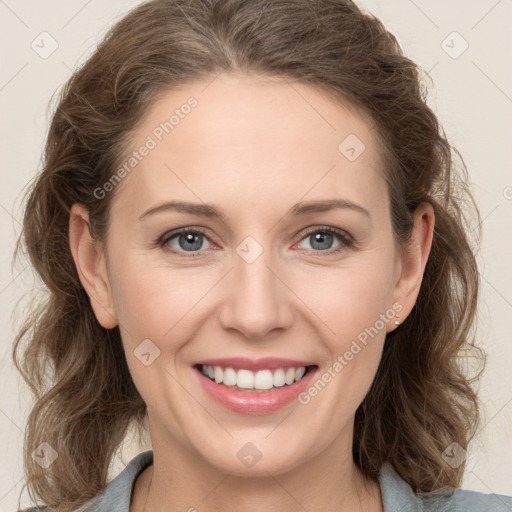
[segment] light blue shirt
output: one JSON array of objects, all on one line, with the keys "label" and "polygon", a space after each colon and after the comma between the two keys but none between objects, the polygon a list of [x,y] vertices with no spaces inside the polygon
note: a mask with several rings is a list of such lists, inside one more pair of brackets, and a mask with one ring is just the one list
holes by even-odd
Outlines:
[{"label": "light blue shirt", "polygon": [[[498,494],[486,494],[469,490],[455,489],[453,493],[434,496],[414,494],[411,487],[398,475],[390,464],[386,463],[382,466],[379,476],[379,481],[384,507],[384,512],[512,512],[512,497]],[[134,483],[138,475],[153,462],[153,452],[149,450],[138,454],[128,464],[123,471],[106,486],[97,496],[75,512],[129,512],[130,499]],[[50,512],[44,509],[33,508],[28,512]]]}]

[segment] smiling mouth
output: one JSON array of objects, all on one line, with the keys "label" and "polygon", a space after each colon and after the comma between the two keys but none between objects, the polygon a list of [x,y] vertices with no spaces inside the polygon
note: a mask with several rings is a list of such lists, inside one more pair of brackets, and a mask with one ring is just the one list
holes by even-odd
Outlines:
[{"label": "smiling mouth", "polygon": [[198,364],[194,366],[200,373],[213,382],[227,388],[238,391],[251,392],[263,392],[276,391],[282,388],[288,387],[304,378],[305,375],[317,369],[317,365],[304,366],[298,367],[286,367],[253,371],[246,369],[235,369],[231,367],[217,366]]}]

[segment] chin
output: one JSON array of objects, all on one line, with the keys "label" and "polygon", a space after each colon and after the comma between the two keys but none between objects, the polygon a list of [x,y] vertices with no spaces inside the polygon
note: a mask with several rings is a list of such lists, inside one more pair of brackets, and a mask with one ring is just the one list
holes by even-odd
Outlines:
[{"label": "chin", "polygon": [[254,443],[249,441],[245,443],[237,443],[232,449],[225,447],[216,454],[210,452],[204,455],[205,460],[211,465],[224,473],[230,474],[234,476],[245,477],[267,477],[270,475],[277,475],[286,473],[292,470],[305,461],[305,453],[302,457],[297,452],[296,447],[288,446],[292,453],[285,453],[277,446],[273,446],[271,442],[261,443]]}]

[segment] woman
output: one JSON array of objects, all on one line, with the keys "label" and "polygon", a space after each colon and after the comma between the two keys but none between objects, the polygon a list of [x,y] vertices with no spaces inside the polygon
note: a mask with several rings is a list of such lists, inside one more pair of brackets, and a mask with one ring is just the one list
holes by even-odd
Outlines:
[{"label": "woman", "polygon": [[[134,512],[173,510],[366,510],[511,510],[512,497],[459,490],[464,468],[464,453],[478,425],[478,402],[470,381],[458,367],[457,352],[472,345],[470,331],[476,310],[478,274],[461,207],[463,199],[471,200],[463,166],[455,168],[450,146],[422,95],[417,69],[378,20],[361,12],[351,1],[157,0],[142,4],[120,21],[63,90],[48,136],[44,168],[28,197],[22,241],[50,293],[46,302],[30,316],[16,340],[15,357],[23,338],[29,343],[16,364],[38,397],[28,421],[25,460],[30,495],[54,511],[92,510]],[[142,427],[147,418],[152,450],[138,455],[114,481],[106,484],[109,463],[131,424]]]}]

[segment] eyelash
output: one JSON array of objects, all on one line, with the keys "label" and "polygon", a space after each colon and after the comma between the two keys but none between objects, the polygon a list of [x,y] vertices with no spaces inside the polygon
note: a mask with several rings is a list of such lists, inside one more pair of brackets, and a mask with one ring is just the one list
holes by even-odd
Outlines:
[{"label": "eyelash", "polygon": [[[340,240],[341,244],[337,248],[325,250],[319,250],[309,249],[316,255],[325,255],[327,256],[339,253],[346,249],[355,247],[355,242],[351,236],[344,232],[335,228],[328,226],[317,226],[307,232],[303,233],[300,241],[315,233],[327,233],[335,235]],[[186,255],[187,251],[179,251],[172,249],[166,248],[166,244],[175,237],[184,234],[200,234],[208,238],[205,231],[201,228],[184,228],[176,231],[168,232],[163,235],[156,241],[155,245],[172,253],[180,255],[181,257],[190,258],[200,257],[203,251],[189,252],[191,253]]]}]

